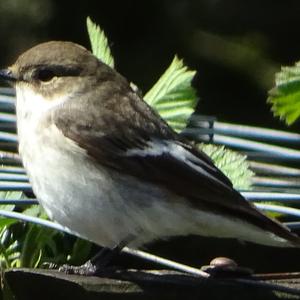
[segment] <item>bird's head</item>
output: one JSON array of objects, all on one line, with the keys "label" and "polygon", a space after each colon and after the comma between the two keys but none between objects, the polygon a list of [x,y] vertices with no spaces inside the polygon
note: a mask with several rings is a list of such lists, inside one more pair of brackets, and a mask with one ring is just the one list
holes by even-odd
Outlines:
[{"label": "bird's head", "polygon": [[71,42],[65,42],[54,41],[40,44],[30,49],[21,55],[13,65],[7,69],[0,71],[0,77],[12,83],[16,87],[17,93],[17,97],[19,92],[29,91],[41,96],[46,101],[52,101],[59,98],[62,95],[75,92],[83,92],[79,90],[87,87],[87,85],[93,84],[93,80],[99,75],[99,71],[108,72],[108,67],[101,63],[98,59],[82,46]]},{"label": "bird's head", "polygon": [[122,86],[128,86],[127,80],[114,70],[102,62],[88,50],[81,46],[72,42],[52,41],[40,44],[30,49],[21,55],[12,66],[0,71],[0,78],[9,82],[16,88],[17,100],[17,113],[18,119],[25,117],[27,118],[32,115],[39,116],[50,109],[61,105],[67,101],[71,101],[77,99],[76,103],[81,106],[82,110],[86,110],[84,100],[91,96],[101,103],[101,98],[107,98]]}]

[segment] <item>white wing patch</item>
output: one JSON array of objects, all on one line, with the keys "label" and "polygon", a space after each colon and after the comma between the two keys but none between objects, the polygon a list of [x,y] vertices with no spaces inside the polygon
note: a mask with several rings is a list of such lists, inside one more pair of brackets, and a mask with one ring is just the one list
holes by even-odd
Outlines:
[{"label": "white wing patch", "polygon": [[171,156],[174,160],[180,161],[186,164],[186,166],[191,168],[206,177],[228,189],[232,189],[229,186],[210,173],[208,170],[213,171],[217,170],[213,166],[200,159],[194,155],[189,151],[181,145],[171,140],[152,140],[147,143],[147,147],[143,149],[137,148],[130,149],[126,151],[126,156],[130,157],[134,156],[147,157],[147,156],[158,157],[163,155],[167,155]]}]

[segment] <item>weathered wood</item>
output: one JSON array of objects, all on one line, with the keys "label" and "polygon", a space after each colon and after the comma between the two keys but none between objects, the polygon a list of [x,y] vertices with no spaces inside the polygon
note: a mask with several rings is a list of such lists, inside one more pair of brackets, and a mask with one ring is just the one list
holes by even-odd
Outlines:
[{"label": "weathered wood", "polygon": [[[209,279],[199,278],[178,272],[161,270],[157,271],[141,271],[133,270],[115,271],[105,274],[101,277],[89,277],[73,275],[68,275],[51,270],[31,269],[14,269],[3,272],[3,299],[6,300],[13,296],[15,300],[54,299],[103,299],[107,300],[112,299],[141,299],[145,300],[152,299],[187,299],[191,300],[198,299],[208,299],[212,300],[219,299],[239,299],[247,300],[262,299],[266,300],[270,299],[300,299],[300,279],[298,278],[292,278],[281,280],[261,280],[257,282],[250,277],[238,279]],[[296,287],[298,290],[291,289]]]}]

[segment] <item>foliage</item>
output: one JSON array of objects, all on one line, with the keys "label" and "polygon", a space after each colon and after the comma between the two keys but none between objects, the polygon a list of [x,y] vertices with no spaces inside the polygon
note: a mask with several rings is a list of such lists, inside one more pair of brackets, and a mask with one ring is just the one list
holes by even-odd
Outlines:
[{"label": "foliage", "polygon": [[[186,123],[190,116],[194,112],[194,108],[197,100],[195,91],[191,84],[191,82],[196,72],[189,70],[177,56],[175,56],[171,64],[165,72],[156,83],[144,97],[145,101],[150,105],[155,108],[174,130],[180,131],[186,127]],[[88,31],[92,47],[92,51],[95,56],[112,67],[114,66],[114,60],[111,54],[107,39],[103,31],[87,17],[87,23]]]},{"label": "foliage", "polygon": [[155,108],[174,130],[179,131],[183,130],[186,126],[187,121],[192,113],[194,112],[194,108],[196,104],[196,93],[191,84],[193,78],[196,72],[190,70],[184,65],[182,60],[179,60],[177,56],[175,56],[171,64],[165,72],[151,89],[144,97],[145,101],[150,105]]},{"label": "foliage", "polygon": [[232,181],[234,188],[242,190],[247,190],[251,188],[251,179],[254,174],[249,168],[248,162],[246,160],[246,156],[240,154],[231,150],[223,148],[225,146],[221,146],[202,144],[200,144],[197,146],[209,156],[211,157],[217,167],[222,170],[222,172]]},{"label": "foliage", "polygon": [[87,21],[87,28],[93,53],[97,58],[111,67],[114,68],[114,59],[111,53],[110,48],[108,44],[108,41],[104,33],[99,26],[92,22],[90,18],[88,17],[86,23]]},{"label": "foliage", "polygon": [[[12,229],[13,229],[13,225],[17,223],[18,221],[14,219],[11,219],[0,217],[0,269],[18,266],[18,260],[20,255],[18,242],[15,238]],[[0,192],[1,199],[9,200],[12,199],[19,199],[23,196],[21,192]],[[5,210],[12,211],[15,209],[15,205],[0,205],[0,209]]]},{"label": "foliage", "polygon": [[[36,267],[43,256],[43,252],[46,246],[50,246],[53,236],[60,233],[45,227],[38,226],[34,224],[26,224],[18,223],[18,220],[14,219],[1,218],[0,227],[0,245],[1,249],[0,260],[0,265],[2,268],[15,267]],[[29,206],[23,210],[23,214],[28,214],[37,217],[44,217],[45,215],[40,206]],[[20,199],[24,199],[24,195],[20,192],[8,192],[6,193],[2,192],[1,198],[17,200]],[[11,211],[16,209],[16,205],[1,205],[0,208],[2,209]],[[3,221],[10,221],[5,225],[3,227]]]},{"label": "foliage", "polygon": [[282,67],[281,71],[276,74],[275,79],[276,86],[270,91],[269,95],[268,102],[272,104],[272,110],[275,116],[279,116],[283,120],[289,125],[293,124],[300,116],[300,61],[294,65],[296,66],[288,67]]},{"label": "foliage", "polygon": [[[46,263],[50,263],[61,264],[67,261],[74,264],[79,264],[84,262],[87,258],[90,252],[92,244],[87,241],[64,235],[63,233],[53,229],[33,223],[20,223],[17,219],[1,218],[1,221],[6,221],[6,224],[0,223],[0,268],[23,267],[33,268]],[[24,209],[22,213],[34,217],[38,220],[48,218],[40,205],[31,205]],[[15,205],[2,205],[1,209],[11,210],[16,209]],[[4,195],[1,195],[6,198],[10,197],[10,191]],[[20,194],[20,199],[24,199],[24,195]],[[16,200],[16,197],[10,199]]]}]

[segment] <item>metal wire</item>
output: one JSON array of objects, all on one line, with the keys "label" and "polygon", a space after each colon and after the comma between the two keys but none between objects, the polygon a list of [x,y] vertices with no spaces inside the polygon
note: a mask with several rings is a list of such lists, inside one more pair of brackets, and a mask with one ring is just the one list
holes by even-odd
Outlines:
[{"label": "metal wire", "polygon": [[265,177],[259,176],[261,177],[256,176],[254,177],[253,177],[251,181],[253,186],[275,187],[288,188],[293,188],[297,189],[298,187],[300,190],[300,180],[296,178],[297,179],[285,178],[275,178]]},{"label": "metal wire", "polygon": [[25,174],[20,174],[10,173],[0,172],[0,181],[5,181],[22,182],[28,182],[28,176]]},{"label": "metal wire", "polygon": [[280,176],[299,177],[300,179],[300,169],[280,165],[263,163],[254,161],[248,161],[251,169],[257,174],[264,174],[270,176]]},{"label": "metal wire", "polygon": [[25,169],[23,167],[9,166],[1,166],[0,171],[0,173],[4,173],[21,174],[26,174]]},{"label": "metal wire", "polygon": [[144,251],[133,249],[126,247],[122,248],[122,252],[129,254],[133,256],[142,258],[142,259],[150,261],[176,270],[185,272],[186,273],[206,278],[210,277],[211,276],[207,273],[196,268],[183,264],[167,259],[148,253]]},{"label": "metal wire", "polygon": [[246,125],[228,123],[224,122],[217,121],[216,119],[209,116],[193,115],[191,119],[191,125],[194,127],[188,128],[184,131],[184,134],[189,135],[197,135],[201,132],[203,134],[209,135],[213,134],[217,134],[236,137],[245,137],[248,139],[263,140],[271,142],[275,142],[294,144],[300,144],[300,134],[285,131]]},{"label": "metal wire", "polygon": [[0,92],[1,96],[4,95],[16,96],[15,95],[15,89],[10,87],[0,87]]},{"label": "metal wire", "polygon": [[252,201],[278,201],[282,202],[287,201],[300,201],[300,193],[294,193],[274,192],[267,192],[261,191],[263,192],[251,191],[247,191],[245,192],[241,192],[241,193],[247,200]]},{"label": "metal wire", "polygon": [[295,230],[300,229],[300,222],[284,222],[284,225],[288,227],[293,230]]},{"label": "metal wire", "polygon": [[16,134],[13,133],[3,132],[4,131],[0,132],[0,141],[11,142],[17,143],[18,139]]},{"label": "metal wire", "polygon": [[33,223],[38,225],[43,226],[54,229],[60,231],[79,236],[76,234],[73,232],[72,232],[67,228],[51,221],[39,218],[24,214],[12,211],[9,211],[0,209],[0,215],[4,217],[16,219],[22,221]]},{"label": "metal wire", "polygon": [[4,181],[0,182],[0,191],[17,191],[32,192],[32,188],[30,184],[31,183],[23,182],[15,182]]},{"label": "metal wire", "polygon": [[275,157],[277,156],[282,158],[289,159],[300,160],[300,151],[289,148],[277,146],[259,142],[238,138],[219,135],[214,135],[213,137],[213,141],[214,143],[228,146],[241,149],[252,150],[257,152],[259,151],[268,153]]},{"label": "metal wire", "polygon": [[288,207],[278,205],[266,204],[257,203],[255,204],[259,209],[263,210],[273,212],[290,215],[298,217],[300,217],[300,209],[299,209]]},{"label": "metal wire", "polygon": [[265,140],[273,142],[284,142],[296,144],[300,144],[300,134],[282,131],[252,126],[239,125],[235,124],[220,122],[214,122],[214,128],[215,132],[224,135],[234,136],[241,137],[245,137],[248,139],[252,139],[252,138],[261,140]]},{"label": "metal wire", "polygon": [[39,204],[37,200],[33,199],[4,199],[0,199],[0,205],[17,205],[15,206],[24,205],[35,205]]}]

